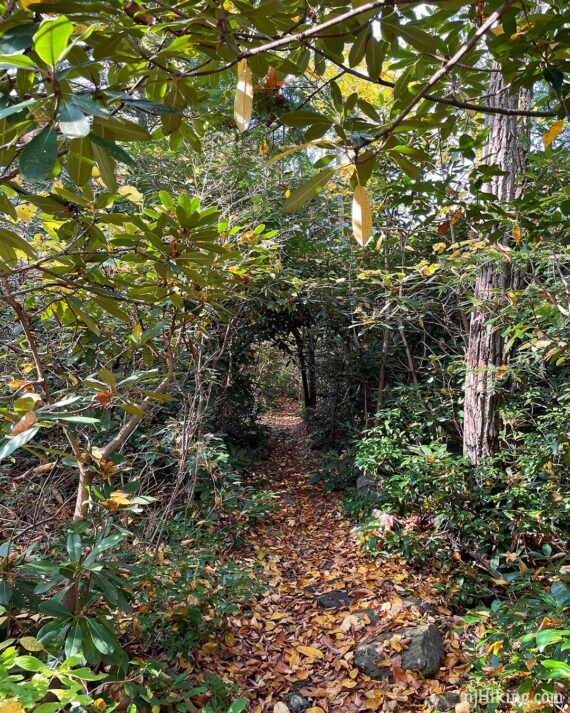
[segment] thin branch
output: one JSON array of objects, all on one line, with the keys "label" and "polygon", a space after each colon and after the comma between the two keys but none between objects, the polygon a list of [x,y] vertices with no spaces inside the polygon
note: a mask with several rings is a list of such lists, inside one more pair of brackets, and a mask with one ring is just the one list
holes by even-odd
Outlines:
[{"label": "thin branch", "polygon": [[515,0],[506,0],[497,11],[493,12],[469,39],[438,71],[433,74],[421,90],[415,95],[401,112],[385,127],[376,133],[374,137],[367,142],[369,144],[392,133],[397,126],[404,121],[408,115],[440,80],[449,73],[456,64],[475,47],[478,42],[502,16],[509,8],[513,4]]}]

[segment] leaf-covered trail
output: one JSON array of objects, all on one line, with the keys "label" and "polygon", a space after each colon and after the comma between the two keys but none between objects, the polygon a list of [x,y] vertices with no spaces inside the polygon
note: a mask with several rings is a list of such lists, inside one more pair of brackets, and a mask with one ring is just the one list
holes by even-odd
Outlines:
[{"label": "leaf-covered trail", "polygon": [[[283,412],[269,421],[273,431],[268,460],[259,466],[279,495],[278,506],[249,536],[249,549],[245,556],[244,566],[255,561],[262,564],[266,590],[242,612],[230,618],[226,632],[215,648],[209,647],[198,654],[197,668],[235,680],[251,701],[247,710],[253,713],[273,711],[276,703],[285,702],[288,692],[298,691],[311,702],[311,713],[338,711],[349,713],[364,710],[430,710],[423,707],[431,694],[445,691],[467,671],[468,663],[460,653],[458,637],[449,633],[445,636],[446,658],[437,679],[425,680],[418,674],[398,668],[398,636],[390,642],[390,659],[395,674],[393,682],[371,680],[353,665],[354,650],[359,641],[406,624],[436,622],[443,631],[451,621],[450,613],[436,594],[437,577],[415,575],[399,558],[368,560],[359,553],[357,537],[350,522],[340,511],[338,495],[326,493],[321,485],[309,485],[308,476],[312,470],[307,439],[301,420],[295,412]],[[323,608],[322,604],[332,604],[327,597],[319,603],[319,595],[341,590],[342,594],[330,595],[341,600],[337,608]],[[432,604],[432,613],[423,616],[418,609],[418,599]],[[354,615],[366,609],[374,609],[378,620],[372,625],[369,615]]]}]

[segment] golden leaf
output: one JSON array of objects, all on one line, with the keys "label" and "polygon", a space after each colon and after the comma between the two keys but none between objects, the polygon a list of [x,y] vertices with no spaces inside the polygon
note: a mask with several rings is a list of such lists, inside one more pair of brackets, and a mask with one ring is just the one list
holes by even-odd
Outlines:
[{"label": "golden leaf", "polygon": [[306,656],[313,658],[323,658],[324,654],[318,649],[314,647],[310,646],[298,646],[297,648],[299,652],[303,653]]},{"label": "golden leaf", "polygon": [[361,246],[365,246],[370,238],[372,229],[372,208],[370,195],[364,186],[360,185],[356,186],[353,197],[352,212],[352,224],[354,236]]},{"label": "golden leaf", "polygon": [[562,131],[564,127],[564,120],[556,120],[551,126],[545,133],[543,136],[543,143],[545,148],[551,145],[556,138]]},{"label": "golden leaf", "polygon": [[243,133],[247,128],[251,117],[253,104],[253,86],[251,69],[247,59],[242,59],[238,64],[238,82],[235,95],[234,106],[234,118],[239,131]]},{"label": "golden leaf", "polygon": [[122,185],[118,190],[119,195],[121,195],[125,197],[129,200],[134,203],[138,203],[143,200],[143,196],[134,186],[128,185]]},{"label": "golden leaf", "polygon": [[24,713],[24,709],[20,703],[16,701],[13,701],[0,705],[0,713]]},{"label": "golden leaf", "polygon": [[517,246],[520,244],[522,236],[522,232],[519,224],[516,222],[513,226],[512,232],[514,240]]},{"label": "golden leaf", "polygon": [[[38,0],[20,0],[20,4],[22,8],[22,9],[27,10],[29,9],[31,5],[38,2]],[[43,4],[53,4],[57,1],[55,0],[42,0]],[[1,709],[2,713],[8,713],[8,711],[3,711],[5,710]]]}]

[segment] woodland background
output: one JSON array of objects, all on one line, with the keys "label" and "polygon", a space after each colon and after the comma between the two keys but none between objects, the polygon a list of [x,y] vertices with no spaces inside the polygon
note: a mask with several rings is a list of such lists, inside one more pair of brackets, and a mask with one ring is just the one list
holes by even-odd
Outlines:
[{"label": "woodland background", "polygon": [[257,466],[267,453],[269,430],[262,417],[296,400],[303,414],[320,492],[329,490],[356,529],[362,551],[379,565],[396,556],[439,579],[440,593],[456,616],[472,664],[460,686],[563,695],[570,678],[568,521],[570,450],[569,108],[570,14],[565,0],[382,2],[267,0],[151,2],[5,0],[0,23],[0,331],[2,367],[0,465],[0,712],[79,710],[245,711],[249,696],[229,678],[192,668],[193,653],[221,639],[227,617],[261,595],[268,582],[234,554],[255,538],[255,526],[283,506],[280,494]]}]

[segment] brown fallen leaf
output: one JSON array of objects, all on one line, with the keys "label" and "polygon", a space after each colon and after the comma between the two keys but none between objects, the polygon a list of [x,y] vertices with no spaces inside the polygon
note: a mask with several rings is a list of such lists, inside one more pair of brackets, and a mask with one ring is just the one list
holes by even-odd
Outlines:
[{"label": "brown fallen leaf", "polygon": [[37,421],[37,417],[34,411],[29,411],[18,421],[12,430],[10,435],[15,436],[20,434],[30,429]]}]

